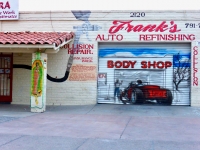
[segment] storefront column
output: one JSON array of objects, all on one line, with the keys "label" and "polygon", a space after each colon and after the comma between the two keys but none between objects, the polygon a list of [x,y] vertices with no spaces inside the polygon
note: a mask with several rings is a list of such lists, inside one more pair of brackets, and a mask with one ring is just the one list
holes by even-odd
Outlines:
[{"label": "storefront column", "polygon": [[47,54],[39,52],[37,52],[32,54],[32,63],[31,80],[31,112],[44,112],[46,108],[46,85],[47,67]]}]

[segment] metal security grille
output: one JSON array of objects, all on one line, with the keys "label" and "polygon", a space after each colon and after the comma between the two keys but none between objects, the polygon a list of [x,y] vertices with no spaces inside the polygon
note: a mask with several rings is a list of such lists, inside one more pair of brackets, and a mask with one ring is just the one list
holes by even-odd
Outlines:
[{"label": "metal security grille", "polygon": [[[172,105],[190,105],[190,75],[191,47],[190,43],[99,43],[99,65],[98,88],[98,103],[121,103],[117,97],[115,93],[115,82],[118,78],[120,82],[120,90],[122,90],[128,86],[131,81],[135,82],[140,78],[145,84],[157,86],[162,89],[164,88],[170,91],[173,98]],[[149,100],[149,102],[157,104],[160,103],[158,99],[155,98],[155,100]],[[146,102],[148,102],[147,98]]]},{"label": "metal security grille", "polygon": [[0,102],[11,102],[12,100],[12,55],[0,55]]}]

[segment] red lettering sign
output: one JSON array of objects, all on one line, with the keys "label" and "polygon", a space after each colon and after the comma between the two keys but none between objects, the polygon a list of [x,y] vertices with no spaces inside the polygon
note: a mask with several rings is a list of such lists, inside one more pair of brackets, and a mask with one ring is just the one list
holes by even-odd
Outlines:
[{"label": "red lettering sign", "polygon": [[2,9],[6,9],[6,8],[10,9],[10,5],[8,1],[6,3],[0,2],[0,8]]},{"label": "red lettering sign", "polygon": [[191,41],[195,40],[195,35],[193,34],[140,34],[139,36],[139,40],[142,41],[155,41],[153,40],[160,41]]},{"label": "red lettering sign", "polygon": [[106,78],[106,74],[99,73],[98,76],[98,78]]},{"label": "red lettering sign", "polygon": [[114,20],[113,22],[113,26],[110,27],[109,32],[110,33],[116,33],[121,30],[126,30],[128,32],[147,32],[145,31],[150,32],[161,32],[170,31],[168,32],[173,33],[181,31],[180,29],[177,29],[177,24],[174,23],[174,21],[170,21],[170,23],[166,23],[166,21],[162,21],[161,23],[157,25],[158,24],[154,24],[142,25],[144,24],[133,25],[129,24],[133,21],[132,20],[126,21]]},{"label": "red lettering sign", "polygon": [[[152,69],[156,68],[161,69],[166,69],[172,66],[172,62],[168,61],[152,61],[154,62],[150,61],[141,61],[141,68],[145,69],[149,68],[148,69],[152,68]],[[108,60],[107,63],[107,68],[134,68],[135,65],[137,61],[130,61],[126,60],[122,61],[119,60],[114,62],[113,60]]]},{"label": "red lettering sign", "polygon": [[148,97],[151,98],[166,98],[167,95],[166,90],[148,90]]},{"label": "red lettering sign", "polygon": [[198,86],[198,76],[196,75],[198,71],[198,68],[196,66],[198,63],[198,58],[195,56],[198,55],[198,46],[194,46],[193,49],[193,86]]},{"label": "red lettering sign", "polygon": [[166,68],[167,70],[167,68],[172,66],[172,63],[169,61],[164,61],[166,62],[160,61],[156,62],[156,61],[151,62],[151,61],[146,62],[148,61],[142,61],[141,64],[141,68],[145,68],[143,69],[150,68],[156,68],[161,69]]},{"label": "red lettering sign", "polygon": [[111,60],[108,60],[107,63],[107,68],[115,68],[113,67],[118,68],[130,68],[128,67],[134,68],[134,64],[135,65],[137,61],[117,61],[115,62]]},{"label": "red lettering sign", "polygon": [[96,38],[96,42],[97,40],[102,41],[122,41],[123,40],[123,36],[120,34],[117,35],[113,34],[106,35],[102,34],[103,35],[98,34]]}]

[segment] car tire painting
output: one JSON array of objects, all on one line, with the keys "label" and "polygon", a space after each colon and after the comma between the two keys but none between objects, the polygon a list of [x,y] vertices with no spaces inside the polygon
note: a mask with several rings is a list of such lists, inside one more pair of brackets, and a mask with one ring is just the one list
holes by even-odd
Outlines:
[{"label": "car tire painting", "polygon": [[[188,44],[182,50],[183,45],[173,44],[168,48],[169,46],[165,44],[161,45],[160,47],[155,44],[148,46],[150,47],[141,44],[137,47],[123,44],[118,44],[117,47],[113,44],[100,46],[99,51],[99,65],[98,88],[98,103],[104,103],[127,104],[144,104],[167,105],[190,105],[190,53]],[[119,96],[114,96],[115,84],[114,84],[117,79],[122,83],[119,88],[120,88],[120,92]],[[142,86],[138,86],[137,80],[142,80]]]}]

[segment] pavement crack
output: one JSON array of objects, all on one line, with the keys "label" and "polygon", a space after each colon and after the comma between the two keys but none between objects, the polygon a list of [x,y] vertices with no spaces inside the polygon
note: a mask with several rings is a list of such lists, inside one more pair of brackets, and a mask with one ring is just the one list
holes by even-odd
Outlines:
[{"label": "pavement crack", "polygon": [[9,141],[1,145],[0,144],[0,148],[3,146],[8,144],[21,138],[27,135],[23,135],[15,139]]},{"label": "pavement crack", "polygon": [[80,144],[76,149],[77,150],[89,140],[88,137],[87,139],[83,141],[84,142]]},{"label": "pavement crack", "polygon": [[126,125],[120,136],[120,140],[122,136],[123,135],[125,130],[127,127],[129,123],[132,118],[133,117],[130,117],[127,123],[126,124]]},{"label": "pavement crack", "polygon": [[94,105],[86,114],[90,113],[92,111],[96,105]]}]

